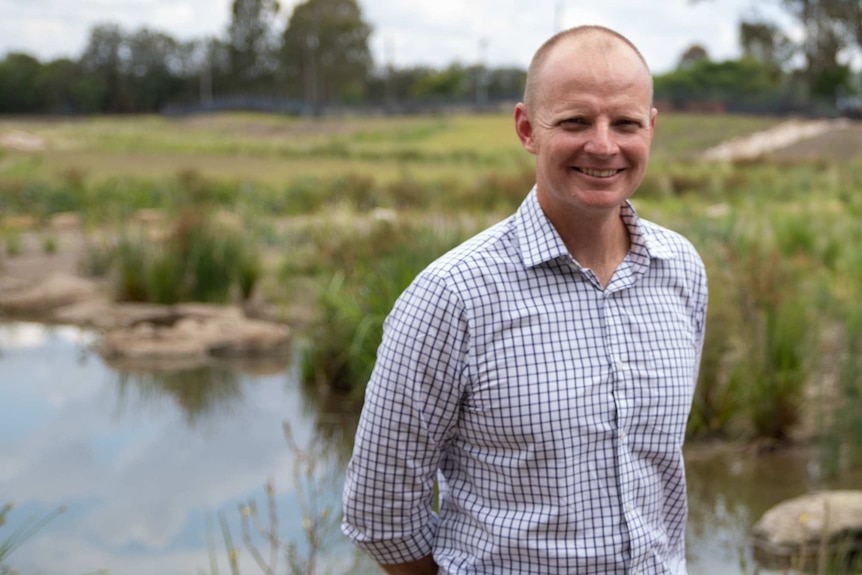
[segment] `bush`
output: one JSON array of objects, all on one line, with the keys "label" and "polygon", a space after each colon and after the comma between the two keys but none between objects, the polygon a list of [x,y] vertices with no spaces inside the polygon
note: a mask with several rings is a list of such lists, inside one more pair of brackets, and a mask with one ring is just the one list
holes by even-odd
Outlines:
[{"label": "bush", "polygon": [[[351,392],[355,397],[361,397],[374,365],[377,348],[382,338],[383,322],[397,298],[421,270],[437,257],[464,239],[467,233],[457,229],[440,232],[428,227],[382,222],[363,240],[352,239],[353,250],[338,251],[342,256],[332,267],[337,270],[318,295],[319,317],[309,329],[307,341],[301,351],[302,376],[305,382],[328,385],[332,389]],[[364,257],[357,255],[375,249],[378,253],[373,257]]]},{"label": "bush", "polygon": [[136,301],[169,304],[186,301],[225,303],[235,299],[248,299],[261,274],[261,266],[254,239],[238,229],[218,225],[208,217],[189,210],[179,217],[167,238],[160,243],[152,243],[143,236],[121,238],[112,260],[116,262],[117,271],[115,295],[120,301]]}]

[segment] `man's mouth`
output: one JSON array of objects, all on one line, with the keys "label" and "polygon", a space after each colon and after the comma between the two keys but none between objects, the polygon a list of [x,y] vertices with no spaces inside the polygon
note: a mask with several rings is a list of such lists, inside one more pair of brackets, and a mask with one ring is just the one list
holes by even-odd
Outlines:
[{"label": "man's mouth", "polygon": [[609,178],[616,175],[623,171],[614,169],[610,170],[596,170],[592,168],[575,168],[575,171],[580,172],[585,175],[594,178]]},{"label": "man's mouth", "polygon": [[576,167],[575,170],[589,176],[599,178],[608,178],[613,176],[622,171],[623,170],[617,169],[600,169],[582,168]]}]

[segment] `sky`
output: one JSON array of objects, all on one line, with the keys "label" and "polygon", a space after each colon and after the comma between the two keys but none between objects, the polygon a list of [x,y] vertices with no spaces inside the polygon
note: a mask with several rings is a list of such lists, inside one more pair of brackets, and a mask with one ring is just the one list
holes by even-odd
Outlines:
[{"label": "sky", "polygon": [[[705,47],[713,61],[739,57],[737,28],[741,17],[780,15],[776,0],[358,0],[366,21],[374,28],[369,44],[377,65],[444,67],[456,62],[466,65],[481,63],[494,67],[510,65],[525,68],[536,48],[557,30],[579,24],[600,24],[624,34],[640,48],[654,73],[672,71],[685,49],[696,43]],[[144,27],[170,34],[181,41],[213,36],[224,37],[229,20],[231,0],[0,0],[0,56],[12,51],[28,53],[44,62],[61,57],[77,58],[82,53],[93,25],[111,21],[130,33]],[[282,27],[299,0],[282,0]]]}]

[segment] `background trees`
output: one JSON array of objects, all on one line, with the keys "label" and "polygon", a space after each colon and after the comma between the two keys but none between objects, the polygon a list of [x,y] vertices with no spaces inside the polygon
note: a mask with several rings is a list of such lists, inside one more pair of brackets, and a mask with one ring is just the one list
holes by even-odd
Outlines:
[{"label": "background trees", "polygon": [[[489,68],[482,64],[455,62],[438,69],[425,66],[375,66],[369,47],[372,27],[364,18],[358,0],[305,0],[285,14],[277,0],[232,0],[231,19],[222,36],[180,42],[165,33],[145,28],[128,32],[110,21],[93,26],[81,57],[43,63],[26,54],[9,53],[0,62],[0,113],[120,113],[229,108],[270,109],[300,113],[319,113],[332,106],[357,105],[399,110],[456,103],[481,106],[521,98],[526,71],[513,67]],[[680,54],[677,69],[656,77],[656,98],[676,104],[708,100],[734,111],[835,113],[836,97],[860,94],[860,77],[850,66],[852,56],[862,56],[862,0],[777,0],[796,31],[792,35],[777,22],[750,19],[739,22],[740,59],[714,63],[702,45],[693,44]]]},{"label": "background trees", "polygon": [[284,32],[281,55],[288,95],[303,99],[318,111],[320,103],[339,102],[359,102],[365,94],[365,82],[374,66],[368,44],[372,30],[371,26],[363,20],[360,7],[355,0],[308,0],[295,7]]},{"label": "background trees", "polygon": [[229,61],[230,83],[235,90],[250,86],[260,88],[267,83],[272,84],[278,65],[277,57],[278,45],[278,36],[276,28],[280,7],[276,0],[234,0],[232,4],[232,17],[227,32],[227,52]]}]

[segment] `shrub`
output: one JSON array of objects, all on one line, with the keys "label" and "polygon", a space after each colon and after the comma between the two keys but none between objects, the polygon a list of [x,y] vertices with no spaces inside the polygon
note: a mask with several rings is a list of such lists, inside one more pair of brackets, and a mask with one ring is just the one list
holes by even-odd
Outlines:
[{"label": "shrub", "polygon": [[218,225],[209,217],[189,209],[177,219],[171,232],[162,243],[152,243],[143,236],[121,238],[113,258],[117,265],[116,296],[119,300],[155,302],[167,304],[188,301],[224,303],[236,298],[248,298],[260,276],[261,269],[255,241],[240,230]]},{"label": "shrub", "polygon": [[[458,229],[439,231],[426,227],[383,222],[361,241],[354,238],[352,243],[356,246],[350,253],[340,252],[343,259],[333,267],[337,270],[318,296],[319,316],[309,329],[306,342],[300,353],[302,372],[304,382],[324,384],[339,391],[349,391],[355,396],[361,397],[374,365],[377,348],[381,340],[384,320],[398,296],[427,264],[462,240],[466,234]],[[360,252],[378,250],[374,257],[356,257]]]}]

